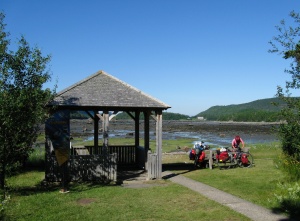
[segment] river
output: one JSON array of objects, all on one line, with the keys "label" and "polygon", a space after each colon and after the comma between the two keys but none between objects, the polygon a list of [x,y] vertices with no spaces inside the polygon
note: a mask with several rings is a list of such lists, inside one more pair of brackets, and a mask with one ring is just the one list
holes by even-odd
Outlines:
[{"label": "river", "polygon": [[[279,123],[273,123],[255,122],[251,123],[245,122],[233,122],[187,121],[163,121],[163,132],[162,136],[163,140],[171,140],[183,138],[191,138],[196,140],[194,142],[203,141],[208,145],[230,146],[231,141],[235,135],[240,135],[246,144],[265,143],[279,141],[273,129],[277,127]],[[109,129],[109,138],[118,137],[133,137],[134,128],[134,124],[130,123],[131,121],[120,121],[116,122],[111,122]],[[88,141],[89,140],[93,139],[93,126],[90,124],[81,124],[73,127],[73,132],[82,132],[82,128],[86,128],[85,135]],[[150,124],[150,139],[155,140],[155,123]],[[142,122],[140,125],[140,138],[144,137],[143,131],[144,131]],[[98,139],[102,139],[102,135],[100,134]]]}]

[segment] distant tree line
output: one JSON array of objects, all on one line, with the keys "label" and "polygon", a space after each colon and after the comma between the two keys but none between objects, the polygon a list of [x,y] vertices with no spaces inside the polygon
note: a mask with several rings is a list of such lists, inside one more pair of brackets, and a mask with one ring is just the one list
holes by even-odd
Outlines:
[{"label": "distant tree line", "polygon": [[[163,120],[185,120],[189,118],[189,116],[187,115],[176,113],[167,112],[163,112]],[[123,113],[119,113],[115,118],[117,120],[128,120],[132,118],[125,112],[121,112]],[[144,115],[142,112],[140,115],[140,120],[144,120]]]},{"label": "distant tree line", "polygon": [[[191,117],[190,116],[178,113],[167,112],[163,112],[163,120],[198,120],[198,117],[202,117],[206,120],[211,121],[228,121],[251,122],[277,122],[283,119],[280,114],[280,110],[285,106],[279,98],[269,98],[267,99],[263,99],[243,104],[234,105],[218,106],[214,106],[203,112]],[[71,119],[87,119],[90,117],[86,112],[82,111],[71,111]],[[120,112],[113,120],[129,120],[131,119],[130,115],[125,112]],[[140,112],[140,120],[144,120],[144,114]]]},{"label": "distant tree line", "polygon": [[218,106],[214,106],[205,111],[200,113],[195,116],[198,117],[204,117],[204,119],[212,121],[231,121],[254,122],[262,122],[260,121],[269,122],[274,122],[282,120],[282,116],[279,114],[281,110],[284,106],[283,102],[278,98],[267,98],[269,99],[264,99],[251,102],[243,104],[236,105]]}]

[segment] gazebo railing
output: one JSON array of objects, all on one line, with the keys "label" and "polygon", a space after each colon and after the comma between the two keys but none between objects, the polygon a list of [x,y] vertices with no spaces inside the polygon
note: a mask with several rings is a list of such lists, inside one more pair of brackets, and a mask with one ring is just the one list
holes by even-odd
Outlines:
[{"label": "gazebo railing", "polygon": [[[71,181],[75,181],[79,180],[86,181],[99,181],[103,182],[112,181],[117,181],[117,167],[116,158],[117,160],[116,154],[110,154],[106,156],[98,155],[71,155],[68,162],[68,171],[69,177]],[[46,155],[46,170],[45,177],[46,181],[51,182],[59,182],[61,179],[61,172],[55,156],[56,155]]]},{"label": "gazebo railing", "polygon": [[[145,152],[143,147],[137,147],[137,148],[133,145],[117,145],[108,147],[109,152],[106,156],[102,154],[102,146],[99,146],[97,149],[92,146],[77,146],[73,145],[75,146],[71,146],[70,158],[68,164],[70,179],[74,181],[79,180],[90,181],[95,180],[106,181],[108,180],[113,181],[117,181],[117,166],[123,167],[124,166],[132,166],[137,167],[144,168],[145,164]],[[46,168],[45,175],[46,181],[51,182],[55,182],[60,181],[61,173],[60,169],[57,162],[56,157],[53,150],[48,146],[46,153]]]},{"label": "gazebo railing", "polygon": [[[137,159],[140,152],[140,151],[137,150],[136,146],[132,145],[116,145],[112,146],[108,146],[109,154],[117,153],[117,164],[120,165],[132,165],[137,164],[138,159]],[[102,146],[98,146],[98,149],[93,146],[77,146],[73,145],[71,149],[71,155],[102,155],[103,150]]]}]

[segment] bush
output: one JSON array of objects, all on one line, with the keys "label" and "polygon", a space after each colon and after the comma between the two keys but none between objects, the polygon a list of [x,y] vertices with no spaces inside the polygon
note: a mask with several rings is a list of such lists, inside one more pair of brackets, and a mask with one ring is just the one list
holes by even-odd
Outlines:
[{"label": "bush", "polygon": [[279,202],[280,205],[282,210],[289,213],[292,219],[293,218],[299,218],[300,214],[299,207],[300,209],[300,187],[298,183],[294,183],[286,183],[284,184],[280,183],[277,185],[278,189],[277,188],[277,193],[274,194],[277,202]]},{"label": "bush", "polygon": [[282,153],[275,162],[276,165],[287,175],[287,179],[290,181],[299,181],[300,179],[300,172],[299,174],[300,168],[300,164],[299,160],[294,157],[287,154]]},{"label": "bush", "polygon": [[4,213],[5,207],[9,200],[10,200],[10,196],[1,193],[0,198],[0,219],[1,221],[4,217]]},{"label": "bush", "polygon": [[45,150],[44,148],[36,147],[32,153],[29,156],[28,160],[27,160],[25,165],[26,167],[30,167],[43,168],[45,165]]}]

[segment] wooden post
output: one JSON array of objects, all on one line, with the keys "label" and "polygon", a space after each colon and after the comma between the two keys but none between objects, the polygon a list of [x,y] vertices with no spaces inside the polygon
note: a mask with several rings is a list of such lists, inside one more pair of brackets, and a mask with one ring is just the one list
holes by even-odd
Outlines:
[{"label": "wooden post", "polygon": [[160,110],[158,111],[156,111],[156,145],[157,161],[157,177],[155,178],[161,179],[162,177],[162,111]]},{"label": "wooden post", "polygon": [[109,123],[109,116],[108,111],[104,111],[103,114],[103,142],[102,153],[105,157],[108,153],[109,155],[108,148],[108,141],[109,137],[108,133]]},{"label": "wooden post", "polygon": [[139,125],[140,113],[141,112],[137,111],[135,113],[135,146],[138,147],[139,147]]},{"label": "wooden post", "polygon": [[93,116],[94,122],[94,152],[95,154],[99,154],[98,144],[99,130],[99,117],[97,115],[97,111],[94,111],[94,118]]},{"label": "wooden post", "polygon": [[148,154],[150,147],[150,135],[149,118],[149,112],[146,112],[145,110],[144,115],[144,143],[145,159],[145,169],[148,170]]},{"label": "wooden post", "polygon": [[212,150],[210,150],[209,153],[209,169],[212,169],[213,163],[212,154]]}]

